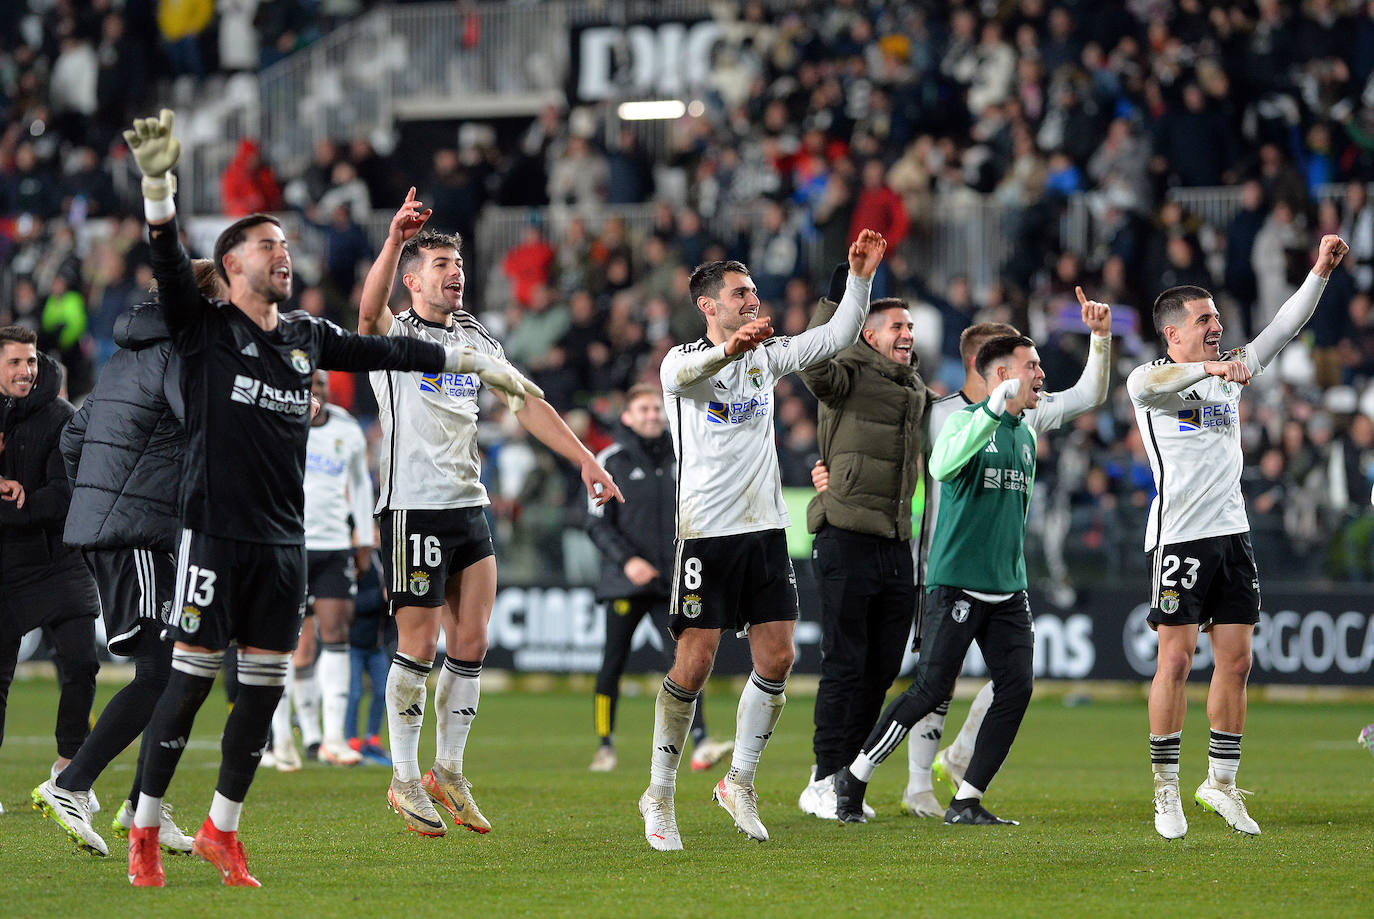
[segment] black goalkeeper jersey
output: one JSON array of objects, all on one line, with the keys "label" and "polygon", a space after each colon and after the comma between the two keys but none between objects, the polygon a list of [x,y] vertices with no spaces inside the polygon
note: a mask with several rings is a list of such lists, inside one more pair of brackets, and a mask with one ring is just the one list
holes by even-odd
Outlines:
[{"label": "black goalkeeper jersey", "polygon": [[330,322],[299,312],[283,313],[274,331],[264,331],[231,302],[206,299],[197,288],[191,262],[178,240],[176,222],[150,227],[152,263],[173,344],[183,358],[181,388],[184,399],[187,451],[183,465],[182,524],[189,529],[212,536],[261,544],[303,545],[304,475],[309,429],[311,374],[317,369],[352,371],[392,370],[442,372],[446,354],[440,345],[413,339],[349,334]]}]

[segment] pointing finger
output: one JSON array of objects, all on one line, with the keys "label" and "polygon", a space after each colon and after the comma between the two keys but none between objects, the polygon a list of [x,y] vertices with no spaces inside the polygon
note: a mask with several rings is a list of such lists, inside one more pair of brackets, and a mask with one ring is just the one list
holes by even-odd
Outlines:
[{"label": "pointing finger", "polygon": [[1075,292],[1076,294],[1081,306],[1086,307],[1088,306],[1088,301],[1081,286],[1075,286]]}]

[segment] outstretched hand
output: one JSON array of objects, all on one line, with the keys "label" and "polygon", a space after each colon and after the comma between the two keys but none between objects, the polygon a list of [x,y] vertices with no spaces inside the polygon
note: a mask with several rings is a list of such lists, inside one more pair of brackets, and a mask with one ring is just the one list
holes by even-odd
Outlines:
[{"label": "outstretched hand", "polygon": [[1075,288],[1076,295],[1080,303],[1082,320],[1092,334],[1101,335],[1109,335],[1111,330],[1111,311],[1109,305],[1103,302],[1087,300],[1083,290],[1080,286]]},{"label": "outstretched hand", "polygon": [[122,133],[142,174],[149,179],[161,179],[176,166],[181,153],[181,143],[173,134],[174,112],[164,107],[156,118],[135,119],[132,128]]},{"label": "outstretched hand", "polygon": [[403,244],[419,233],[433,212],[431,208],[425,208],[422,202],[415,200],[416,188],[411,186],[405,200],[392,219],[388,233],[388,240],[399,245]]},{"label": "outstretched hand", "polygon": [[850,273],[858,277],[871,278],[884,257],[888,243],[881,234],[865,227],[848,249],[848,260]]}]

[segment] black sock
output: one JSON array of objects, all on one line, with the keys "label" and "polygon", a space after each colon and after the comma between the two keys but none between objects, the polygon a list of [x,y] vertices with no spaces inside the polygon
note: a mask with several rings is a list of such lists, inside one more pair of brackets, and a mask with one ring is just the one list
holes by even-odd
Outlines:
[{"label": "black sock", "polygon": [[216,790],[225,797],[233,801],[245,800],[270,732],[271,719],[284,690],[282,685],[264,686],[241,681],[235,706],[226,723],[221,745],[221,765]]},{"label": "black sock", "polygon": [[144,764],[144,778],[143,791],[157,798],[163,798],[191,733],[197,712],[209,694],[214,681],[213,677],[202,677],[174,668],[165,690],[159,699],[148,726],[149,748]]}]

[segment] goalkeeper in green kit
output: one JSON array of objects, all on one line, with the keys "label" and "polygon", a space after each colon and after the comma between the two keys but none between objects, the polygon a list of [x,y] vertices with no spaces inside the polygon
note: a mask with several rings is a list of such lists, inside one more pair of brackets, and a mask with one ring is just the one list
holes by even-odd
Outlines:
[{"label": "goalkeeper in green kit", "polygon": [[974,367],[987,383],[990,397],[949,417],[932,450],[930,473],[942,483],[940,506],[927,574],[928,595],[922,637],[920,670],[913,684],[888,706],[852,764],[836,775],[837,815],[842,822],[866,822],[862,812],[863,795],[876,767],[899,746],[915,723],[949,698],[969,647],[977,640],[991,675],[995,694],[963,781],[944,817],[947,824],[1015,824],[992,815],[981,805],[981,797],[1006,758],[1032,694],[1033,625],[1028,603],[1024,552],[1025,522],[1035,470],[1037,434],[1021,415],[1038,404],[1045,377],[1034,342],[1022,335],[991,338],[978,351]]}]

